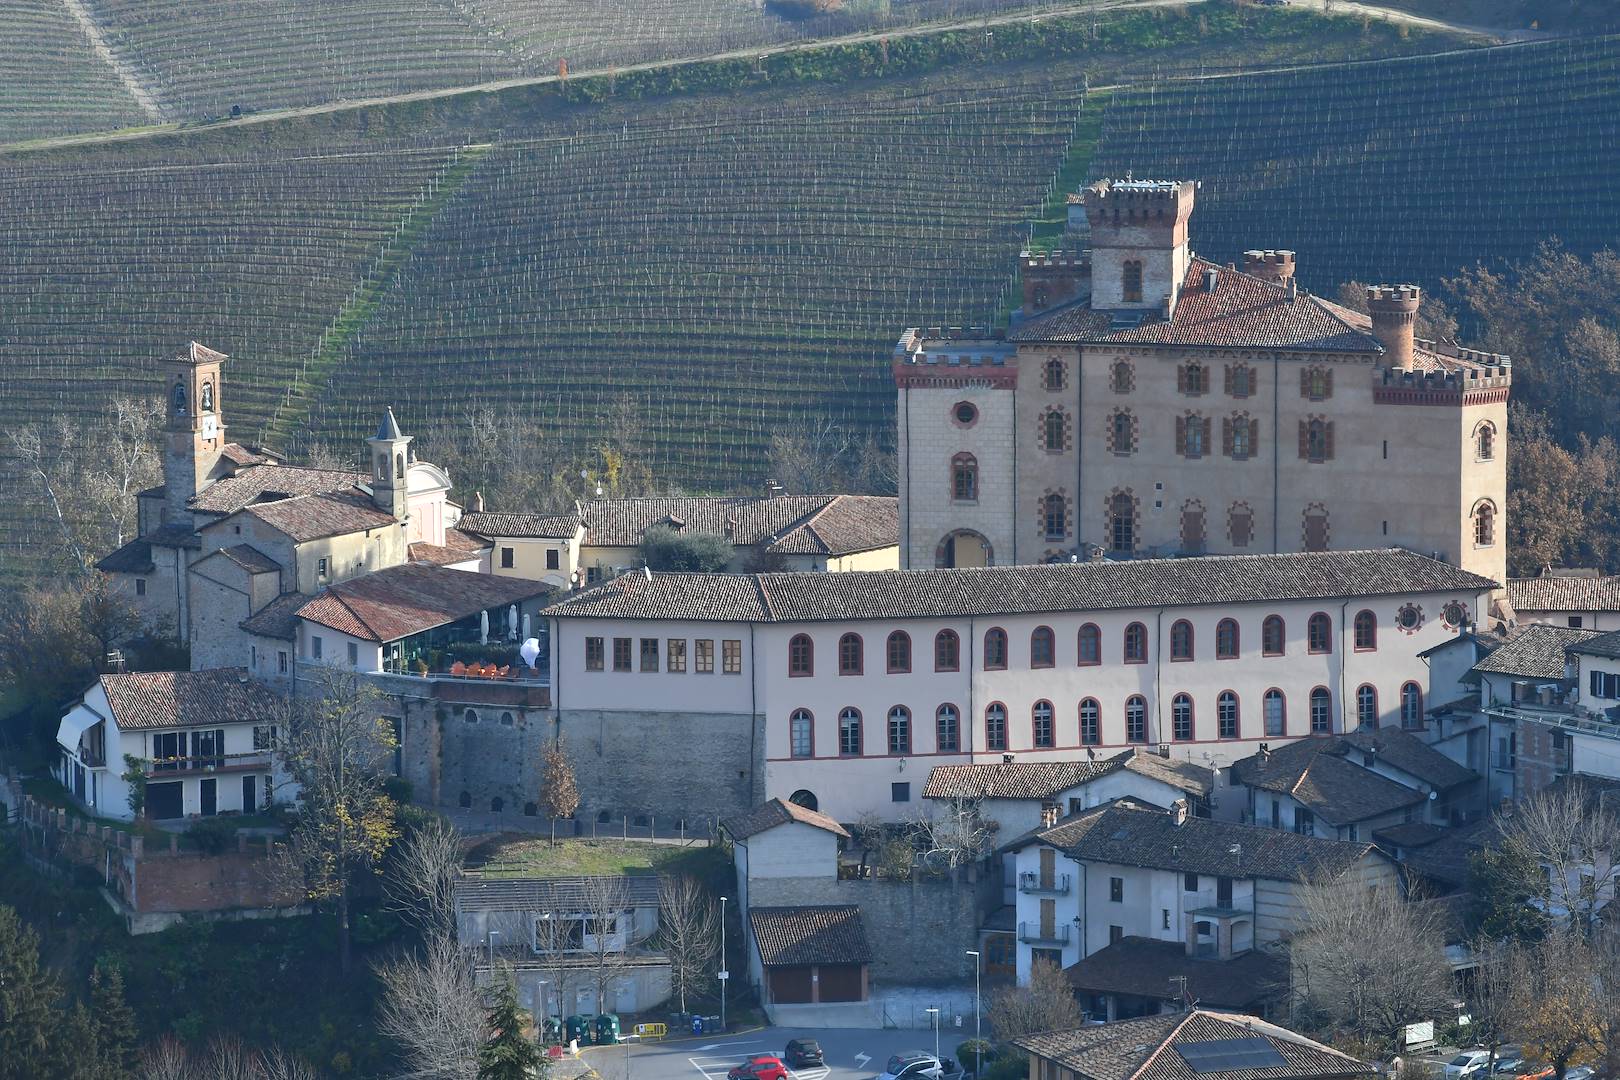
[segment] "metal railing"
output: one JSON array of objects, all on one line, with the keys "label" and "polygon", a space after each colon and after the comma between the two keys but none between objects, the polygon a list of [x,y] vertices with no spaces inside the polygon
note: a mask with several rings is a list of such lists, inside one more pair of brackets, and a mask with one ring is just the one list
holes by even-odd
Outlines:
[{"label": "metal railing", "polygon": [[146,771],[148,775],[184,772],[209,772],[224,769],[270,768],[273,751],[266,749],[246,753],[187,755],[152,759],[148,762]]},{"label": "metal railing", "polygon": [[1071,878],[1070,874],[1060,874],[1048,876],[1044,880],[1038,872],[1021,872],[1018,876],[1018,890],[1025,893],[1042,893],[1058,895],[1069,894]]},{"label": "metal railing", "polygon": [[1066,945],[1070,939],[1070,925],[1061,923],[1045,929],[1038,923],[1020,922],[1018,936],[1020,941],[1027,944],[1043,944]]}]

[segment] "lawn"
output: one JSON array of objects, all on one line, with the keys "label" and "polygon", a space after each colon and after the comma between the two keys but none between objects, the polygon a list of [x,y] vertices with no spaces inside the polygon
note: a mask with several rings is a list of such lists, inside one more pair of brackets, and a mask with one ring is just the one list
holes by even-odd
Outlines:
[{"label": "lawn", "polygon": [[528,836],[505,835],[482,842],[469,851],[465,864],[467,869],[491,877],[530,877],[553,878],[602,875],[688,874],[708,880],[728,862],[722,850],[699,843],[685,846],[632,840],[563,840],[554,844],[547,839]]}]

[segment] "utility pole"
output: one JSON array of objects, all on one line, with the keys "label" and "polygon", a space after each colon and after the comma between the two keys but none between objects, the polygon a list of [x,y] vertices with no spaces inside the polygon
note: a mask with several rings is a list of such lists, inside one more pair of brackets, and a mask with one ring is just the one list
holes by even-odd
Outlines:
[{"label": "utility pole", "polygon": [[982,1069],[982,1049],[980,1015],[980,982],[981,956],[979,951],[969,949],[965,954],[974,958],[975,972],[975,1080],[977,1080]]},{"label": "utility pole", "polygon": [[729,972],[726,967],[727,963],[726,952],[726,914],[727,896],[720,896],[722,908],[720,968],[718,975],[721,986],[720,1028],[723,1033],[726,1028],[726,1010],[727,988],[729,977]]}]

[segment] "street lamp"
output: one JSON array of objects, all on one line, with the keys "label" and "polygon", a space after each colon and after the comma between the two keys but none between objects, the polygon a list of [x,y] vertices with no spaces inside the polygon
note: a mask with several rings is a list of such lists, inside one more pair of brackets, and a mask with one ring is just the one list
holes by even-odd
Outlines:
[{"label": "street lamp", "polygon": [[980,952],[975,950],[967,950],[966,955],[973,957],[975,962],[975,1080],[982,1070],[982,1044],[980,1030],[980,979],[981,959]]},{"label": "street lamp", "polygon": [[942,1078],[944,1070],[939,1056],[940,1048],[940,1032],[939,1028],[940,1010],[936,1007],[929,1007],[925,1011],[932,1015],[932,1022],[935,1033],[935,1078]]},{"label": "street lamp", "polygon": [[489,962],[492,980],[494,976],[494,964],[495,938],[500,937],[500,931],[490,930],[488,937],[489,943],[488,948]]},{"label": "street lamp", "polygon": [[726,967],[726,907],[728,899],[725,895],[720,897],[722,909],[721,932],[720,970],[718,976],[721,986],[720,1028],[722,1033],[726,1030],[726,1011],[727,985],[729,978],[729,972]]}]

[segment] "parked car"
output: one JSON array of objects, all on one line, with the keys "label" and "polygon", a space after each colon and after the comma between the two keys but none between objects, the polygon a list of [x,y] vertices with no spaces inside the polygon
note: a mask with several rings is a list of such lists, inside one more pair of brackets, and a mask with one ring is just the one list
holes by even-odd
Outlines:
[{"label": "parked car", "polygon": [[1591,1080],[1595,1074],[1595,1070],[1591,1067],[1587,1066],[1581,1066],[1576,1068],[1568,1069],[1564,1074],[1564,1080]]},{"label": "parked car", "polygon": [[890,1056],[885,1071],[875,1080],[949,1080],[953,1077],[961,1077],[962,1069],[950,1058],[941,1060],[926,1052]]},{"label": "parked car", "polygon": [[1492,1070],[1492,1075],[1498,1077],[1516,1077],[1527,1069],[1527,1061],[1516,1053],[1499,1056]]},{"label": "parked car", "polygon": [[1468,1080],[1484,1073],[1488,1066],[1491,1055],[1488,1050],[1477,1049],[1462,1051],[1445,1065],[1445,1080]]},{"label": "parked car", "polygon": [[728,1080],[787,1080],[788,1071],[782,1060],[776,1055],[754,1055],[747,1061],[730,1069],[727,1075]]},{"label": "parked car", "polygon": [[794,1038],[787,1043],[783,1057],[789,1067],[798,1068],[824,1065],[824,1056],[817,1040],[809,1038]]},{"label": "parked car", "polygon": [[1514,1080],[1553,1080],[1556,1070],[1550,1065],[1530,1064],[1521,1069],[1516,1075]]}]

